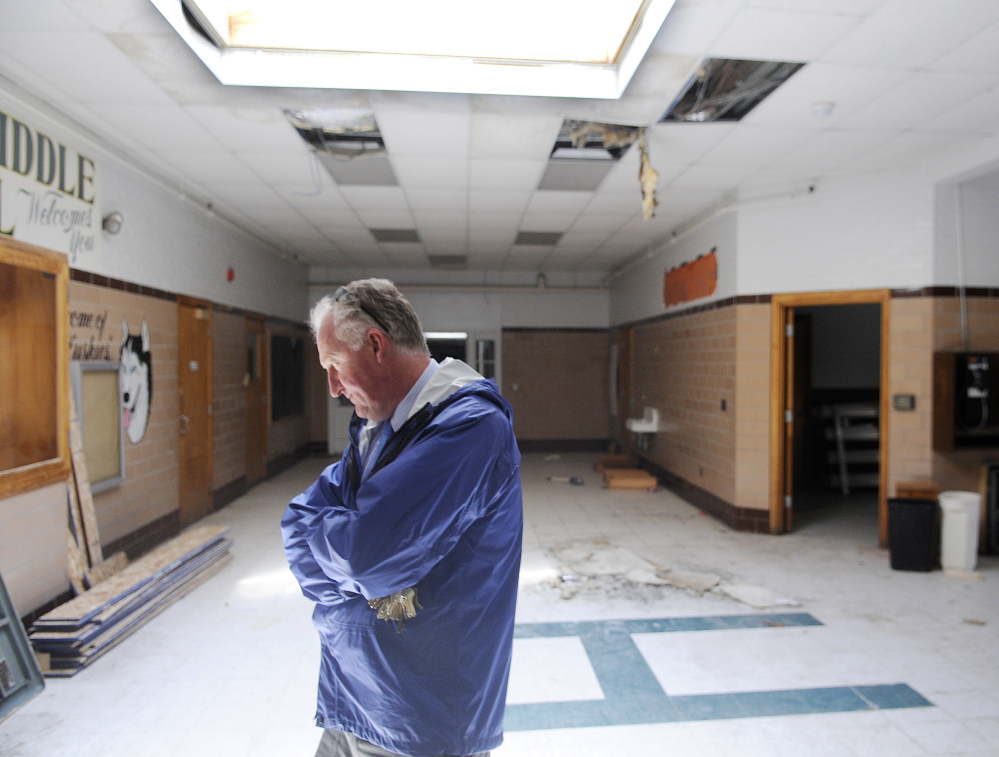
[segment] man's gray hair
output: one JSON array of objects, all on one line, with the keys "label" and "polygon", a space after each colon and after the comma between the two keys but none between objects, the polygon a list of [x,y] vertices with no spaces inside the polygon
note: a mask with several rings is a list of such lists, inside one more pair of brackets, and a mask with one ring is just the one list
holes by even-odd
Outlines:
[{"label": "man's gray hair", "polygon": [[362,347],[366,333],[372,328],[382,331],[401,353],[415,355],[431,355],[420,322],[410,304],[390,280],[370,278],[352,282],[318,301],[310,313],[310,323],[313,334],[317,339],[321,327],[328,316],[335,319],[337,337],[355,351]]}]

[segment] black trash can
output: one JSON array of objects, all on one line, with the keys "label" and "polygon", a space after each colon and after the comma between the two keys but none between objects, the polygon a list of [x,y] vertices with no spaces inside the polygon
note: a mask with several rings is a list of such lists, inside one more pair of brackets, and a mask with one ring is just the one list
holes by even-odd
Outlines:
[{"label": "black trash can", "polygon": [[914,571],[930,571],[937,568],[940,539],[939,532],[939,505],[937,499],[911,499],[889,498],[889,544],[891,568],[895,570]]}]

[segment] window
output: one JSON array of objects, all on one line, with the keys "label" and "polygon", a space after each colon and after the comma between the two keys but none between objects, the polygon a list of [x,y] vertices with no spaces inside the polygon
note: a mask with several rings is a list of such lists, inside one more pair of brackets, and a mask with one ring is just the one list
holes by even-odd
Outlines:
[{"label": "window", "polygon": [[289,416],[304,413],[304,338],[275,334],[271,338],[271,376],[272,398],[272,420],[276,421]]},{"label": "window", "polygon": [[68,267],[65,257],[33,246],[0,237],[0,496],[9,496],[64,480],[69,470],[68,434],[69,384],[67,287]]}]

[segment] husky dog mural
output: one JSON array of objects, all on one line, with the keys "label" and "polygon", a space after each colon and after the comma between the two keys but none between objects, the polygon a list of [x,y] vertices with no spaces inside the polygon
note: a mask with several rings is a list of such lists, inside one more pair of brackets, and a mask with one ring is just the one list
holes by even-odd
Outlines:
[{"label": "husky dog mural", "polygon": [[152,369],[149,332],[147,322],[143,318],[140,334],[134,335],[129,332],[127,320],[123,319],[122,326],[122,340],[119,358],[119,382],[123,412],[123,425],[131,444],[138,444],[144,436],[148,423],[152,394]]}]

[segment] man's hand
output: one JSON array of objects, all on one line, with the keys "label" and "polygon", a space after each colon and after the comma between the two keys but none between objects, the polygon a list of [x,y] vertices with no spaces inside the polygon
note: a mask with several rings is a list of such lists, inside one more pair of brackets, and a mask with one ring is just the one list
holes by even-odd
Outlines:
[{"label": "man's hand", "polygon": [[418,609],[423,609],[417,598],[416,589],[412,587],[394,593],[386,597],[369,600],[368,603],[371,608],[376,610],[378,619],[398,621],[400,632],[405,620],[415,617]]}]

